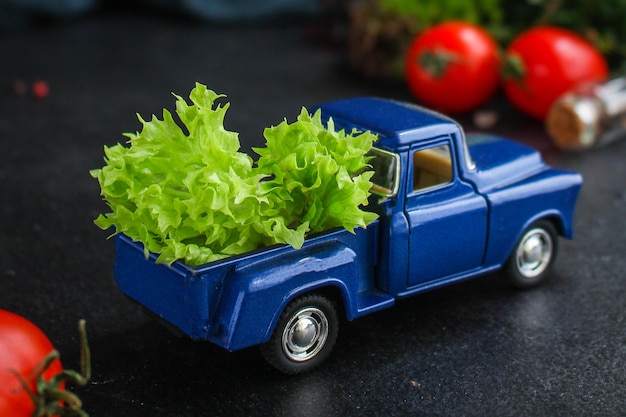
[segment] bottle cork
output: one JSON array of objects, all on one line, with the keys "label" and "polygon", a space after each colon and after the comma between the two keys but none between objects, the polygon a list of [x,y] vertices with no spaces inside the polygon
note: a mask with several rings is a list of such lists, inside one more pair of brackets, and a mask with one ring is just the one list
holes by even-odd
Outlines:
[{"label": "bottle cork", "polygon": [[601,147],[622,138],[626,137],[626,78],[619,77],[602,84],[589,84],[581,86],[563,95],[552,106],[545,121],[547,131],[556,146],[566,151],[577,151]]}]

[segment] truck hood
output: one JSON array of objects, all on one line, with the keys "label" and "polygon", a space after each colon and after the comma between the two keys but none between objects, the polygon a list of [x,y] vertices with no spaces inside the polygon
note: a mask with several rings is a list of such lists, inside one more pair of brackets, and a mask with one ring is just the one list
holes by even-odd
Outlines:
[{"label": "truck hood", "polygon": [[468,179],[473,180],[480,192],[486,192],[492,189],[502,187],[521,180],[548,168],[543,161],[539,152],[529,147],[495,135],[479,134],[467,134],[466,139],[470,155],[475,164],[475,169],[468,173]]}]

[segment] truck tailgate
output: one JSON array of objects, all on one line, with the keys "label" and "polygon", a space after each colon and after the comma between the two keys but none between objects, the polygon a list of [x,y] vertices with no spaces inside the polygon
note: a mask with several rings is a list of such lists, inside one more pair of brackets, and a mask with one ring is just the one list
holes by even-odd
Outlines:
[{"label": "truck tailgate", "polygon": [[175,263],[171,266],[155,263],[156,257],[153,253],[146,261],[142,244],[133,242],[127,236],[117,235],[116,242],[115,280],[122,292],[154,313],[162,319],[170,323],[192,338],[207,340],[212,331],[210,320],[219,295],[224,277],[233,266],[233,262],[224,262],[211,268],[210,272],[201,273],[180,263]]}]

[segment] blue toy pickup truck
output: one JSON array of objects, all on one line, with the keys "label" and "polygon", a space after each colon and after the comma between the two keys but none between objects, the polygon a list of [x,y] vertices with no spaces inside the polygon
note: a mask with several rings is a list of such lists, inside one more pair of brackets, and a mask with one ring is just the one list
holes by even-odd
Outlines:
[{"label": "blue toy pickup truck", "polygon": [[235,350],[257,345],[268,362],[284,373],[295,374],[315,368],[328,356],[337,338],[340,314],[350,320],[392,306],[395,300],[502,269],[514,285],[525,288],[537,285],[544,279],[556,259],[558,235],[572,238],[572,221],[575,203],[582,181],[579,174],[557,170],[545,165],[538,152],[502,138],[488,135],[465,135],[457,123],[441,115],[413,105],[374,98],[355,98],[320,105],[323,119],[332,118],[336,126],[350,130],[369,130],[380,136],[372,152],[374,202],[369,206],[381,216],[365,229],[357,229],[355,234],[339,229],[311,236],[299,250],[279,245],[195,267],[177,262],[170,266],[155,263],[156,255],[145,259],[143,247],[123,235],[118,235],[115,277],[121,291],[191,338],[210,341],[228,350]]}]

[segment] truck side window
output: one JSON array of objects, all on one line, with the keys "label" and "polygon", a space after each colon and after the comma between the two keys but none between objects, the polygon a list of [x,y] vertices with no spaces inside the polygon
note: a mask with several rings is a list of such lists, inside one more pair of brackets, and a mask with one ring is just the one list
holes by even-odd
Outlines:
[{"label": "truck side window", "polygon": [[413,189],[416,191],[440,185],[450,183],[453,179],[452,163],[449,144],[445,144],[425,149],[419,150],[414,153],[413,160],[414,167]]}]

